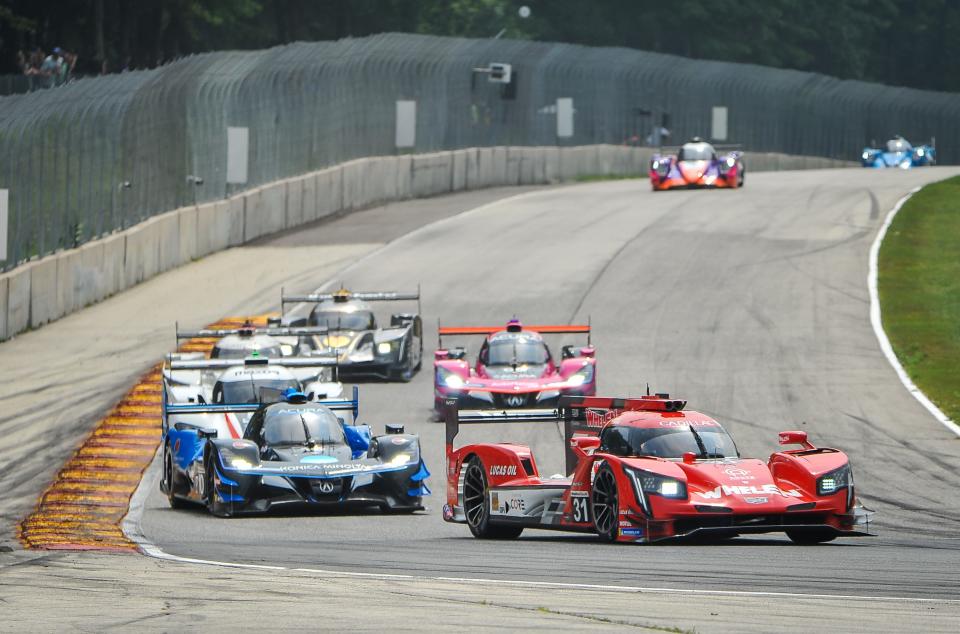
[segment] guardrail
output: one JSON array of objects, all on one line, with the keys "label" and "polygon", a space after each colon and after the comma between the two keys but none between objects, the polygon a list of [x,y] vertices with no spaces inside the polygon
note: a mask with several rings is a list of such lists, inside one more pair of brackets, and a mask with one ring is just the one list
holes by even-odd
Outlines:
[{"label": "guardrail", "polygon": [[9,189],[9,230],[0,265],[5,271],[22,262],[106,236],[173,208],[219,200],[246,189],[362,157],[492,146],[568,146],[656,142],[665,123],[672,143],[694,135],[738,142],[755,151],[855,159],[864,143],[899,133],[916,140],[938,137],[942,163],[960,160],[960,99],[957,95],[888,87],[770,68],[688,59],[633,50],[502,40],[473,40],[402,34],[387,34],[332,42],[301,43],[255,52],[218,52],[187,57],[157,69],[78,80],[54,89],[0,98],[0,189]]},{"label": "guardrail", "polygon": [[[218,201],[185,206],[151,218],[121,232],[22,265],[0,276],[0,341],[31,328],[35,328],[194,259],[280,231],[336,214],[384,202],[492,186],[553,183],[588,175],[644,175],[652,152],[649,148],[598,145],[568,148],[546,147],[505,147],[479,148],[414,155],[366,158],[261,186]],[[842,166],[842,162],[829,159],[775,155],[747,155],[751,171]]]}]

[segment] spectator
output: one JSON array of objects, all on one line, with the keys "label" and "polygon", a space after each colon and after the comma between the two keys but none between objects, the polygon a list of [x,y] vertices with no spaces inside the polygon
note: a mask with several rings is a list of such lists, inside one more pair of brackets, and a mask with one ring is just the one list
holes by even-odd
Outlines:
[{"label": "spectator", "polygon": [[44,59],[40,67],[40,74],[43,78],[46,87],[52,87],[56,84],[60,74],[60,70],[63,63],[61,54],[62,52],[59,47],[55,47],[49,56]]}]

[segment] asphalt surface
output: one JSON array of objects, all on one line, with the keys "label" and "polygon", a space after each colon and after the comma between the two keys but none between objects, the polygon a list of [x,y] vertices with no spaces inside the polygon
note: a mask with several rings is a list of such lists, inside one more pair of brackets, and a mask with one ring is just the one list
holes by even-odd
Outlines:
[{"label": "asphalt surface", "polygon": [[[427,512],[411,516],[369,514],[287,515],[221,520],[199,511],[172,511],[154,488],[142,519],[143,534],[166,552],[186,557],[318,569],[671,588],[863,596],[959,599],[960,537],[956,492],[960,484],[960,440],[938,423],[906,392],[883,356],[869,324],[866,254],[887,211],[912,187],[955,174],[955,167],[906,171],[845,170],[752,174],[744,190],[652,193],[643,181],[607,182],[531,192],[426,226],[364,255],[338,274],[298,279],[299,291],[334,280],[364,290],[404,290],[422,283],[428,365],[410,384],[371,383],[361,386],[361,417],[376,427],[398,421],[420,434],[435,493]],[[610,547],[583,536],[529,530],[515,543],[472,540],[466,527],[441,522],[443,479],[442,425],[431,422],[432,376],[428,366],[438,317],[448,324],[500,324],[515,315],[529,323],[593,320],[601,395],[640,395],[648,381],[656,391],[667,391],[725,423],[745,456],[764,457],[775,450],[778,431],[804,428],[814,443],[841,448],[850,454],[861,499],[874,511],[878,538],[841,539],[819,547],[798,547],[779,537],[740,539],[723,546]],[[559,471],[562,446],[557,428],[541,427],[472,429],[460,439],[518,440],[532,445],[543,473]],[[305,232],[261,243],[265,256],[315,242],[319,235]],[[379,222],[358,229],[347,216],[342,230],[358,237],[387,231]]]},{"label": "asphalt surface", "polygon": [[294,292],[313,289],[317,280],[328,279],[346,266],[417,227],[532,188],[496,188],[448,196],[395,203],[307,226],[274,239],[270,245],[229,249],[161,275],[95,305],[0,344],[0,476],[0,548],[15,547],[14,524],[27,514],[65,461],[103,415],[122,397],[140,376],[174,346],[174,323],[178,321],[182,328],[201,327],[224,316],[261,313],[278,308],[281,285]]}]

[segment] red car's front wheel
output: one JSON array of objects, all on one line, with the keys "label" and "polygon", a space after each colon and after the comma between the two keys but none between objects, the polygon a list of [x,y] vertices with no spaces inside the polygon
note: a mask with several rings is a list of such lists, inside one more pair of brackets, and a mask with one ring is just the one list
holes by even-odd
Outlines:
[{"label": "red car's front wheel", "polygon": [[610,542],[616,541],[618,534],[618,517],[619,511],[617,483],[614,475],[609,465],[603,465],[597,473],[591,494],[591,506],[594,528],[601,539]]}]

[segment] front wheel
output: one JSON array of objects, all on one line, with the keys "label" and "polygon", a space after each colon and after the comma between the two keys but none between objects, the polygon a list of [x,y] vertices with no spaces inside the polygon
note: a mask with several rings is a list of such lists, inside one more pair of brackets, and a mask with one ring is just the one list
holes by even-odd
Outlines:
[{"label": "front wheel", "polygon": [[185,502],[175,495],[176,481],[172,455],[168,444],[164,447],[163,462],[162,489],[165,493],[170,507],[174,509],[180,509],[186,506]]},{"label": "front wheel", "polygon": [[218,498],[215,483],[215,476],[216,462],[215,457],[209,453],[205,463],[205,485],[206,503],[208,511],[213,515],[219,517],[229,517],[231,514],[230,507]]},{"label": "front wheel", "polygon": [[479,458],[473,457],[465,465],[463,506],[468,526],[475,537],[483,539],[513,539],[519,537],[524,527],[495,525],[490,523],[489,502],[489,495],[485,471]]},{"label": "front wheel", "polygon": [[616,541],[618,534],[618,493],[616,479],[611,468],[607,465],[603,465],[597,473],[591,494],[591,509],[595,531],[603,541],[612,542]]},{"label": "front wheel", "polygon": [[801,545],[814,545],[831,541],[837,538],[836,534],[832,529],[817,528],[813,528],[805,529],[787,529],[786,533],[790,540],[796,544]]}]

